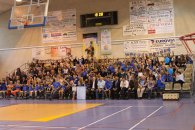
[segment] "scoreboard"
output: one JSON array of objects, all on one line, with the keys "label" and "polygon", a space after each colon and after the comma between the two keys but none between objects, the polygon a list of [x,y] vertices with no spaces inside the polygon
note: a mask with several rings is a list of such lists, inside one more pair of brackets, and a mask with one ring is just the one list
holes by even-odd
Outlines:
[{"label": "scoreboard", "polygon": [[88,14],[81,15],[80,18],[81,27],[92,27],[99,26],[110,25],[114,25],[118,24],[118,12],[116,11],[112,11],[110,12],[99,12]]}]

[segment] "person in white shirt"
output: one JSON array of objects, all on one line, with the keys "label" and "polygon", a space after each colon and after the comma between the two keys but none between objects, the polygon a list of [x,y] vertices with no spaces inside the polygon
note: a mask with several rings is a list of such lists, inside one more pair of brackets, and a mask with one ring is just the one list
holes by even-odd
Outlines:
[{"label": "person in white shirt", "polygon": [[102,99],[104,99],[104,95],[105,81],[104,82],[103,77],[100,77],[100,81],[99,79],[97,84],[98,88],[96,90],[96,99],[99,99],[99,94],[103,95],[102,96]]},{"label": "person in white shirt", "polygon": [[184,74],[178,71],[176,73],[175,81],[173,83],[173,87],[174,85],[174,84],[179,83],[181,84],[181,87],[183,87],[183,83],[185,82],[184,78]]},{"label": "person in white shirt", "polygon": [[120,96],[121,99],[125,99],[126,98],[126,94],[129,86],[129,81],[124,78],[126,77],[122,77],[122,79],[120,83],[120,89],[121,87]]}]

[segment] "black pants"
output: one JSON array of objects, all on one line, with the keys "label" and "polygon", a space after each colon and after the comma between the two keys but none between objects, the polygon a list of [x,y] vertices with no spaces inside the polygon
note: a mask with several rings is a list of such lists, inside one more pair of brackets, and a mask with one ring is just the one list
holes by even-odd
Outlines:
[{"label": "black pants", "polygon": [[123,87],[120,92],[120,98],[122,99],[126,99],[126,97],[127,93],[126,93],[128,89],[124,87]]},{"label": "black pants", "polygon": [[112,88],[111,94],[111,98],[114,99],[119,99],[119,91],[121,90],[117,89],[115,90],[113,89]]}]

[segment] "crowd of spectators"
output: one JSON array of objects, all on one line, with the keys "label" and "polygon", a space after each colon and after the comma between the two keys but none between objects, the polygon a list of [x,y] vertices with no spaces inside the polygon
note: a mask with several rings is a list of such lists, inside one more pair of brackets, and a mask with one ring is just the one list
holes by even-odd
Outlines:
[{"label": "crowd of spectators", "polygon": [[86,59],[82,57],[80,58],[74,58],[70,57],[59,60],[38,60],[34,59],[29,65],[28,71],[23,71],[19,68],[12,74],[8,76],[0,81],[0,94],[1,98],[6,98],[8,99],[13,96],[16,98],[31,98],[36,99],[47,98],[51,99],[55,98],[62,99],[76,99],[76,95],[77,87],[82,86],[86,86],[87,92],[87,99],[126,99],[133,98],[140,99],[144,97],[149,98],[156,97],[161,95],[165,87],[166,82],[170,82],[179,83],[182,85],[185,81],[183,75],[183,73],[178,70],[181,66],[184,70],[186,64],[192,64],[192,60],[188,55],[184,55],[176,56],[170,54],[166,54],[161,61],[156,55],[148,56],[130,56],[126,58],[122,59],[115,59],[107,58],[98,60],[94,58]]}]

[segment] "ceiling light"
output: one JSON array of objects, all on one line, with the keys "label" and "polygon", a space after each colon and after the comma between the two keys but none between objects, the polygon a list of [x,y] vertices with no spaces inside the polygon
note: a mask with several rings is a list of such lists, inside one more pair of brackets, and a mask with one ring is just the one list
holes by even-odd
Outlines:
[{"label": "ceiling light", "polygon": [[16,2],[22,2],[22,0],[16,0]]}]

